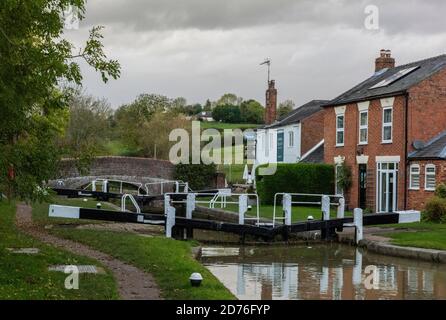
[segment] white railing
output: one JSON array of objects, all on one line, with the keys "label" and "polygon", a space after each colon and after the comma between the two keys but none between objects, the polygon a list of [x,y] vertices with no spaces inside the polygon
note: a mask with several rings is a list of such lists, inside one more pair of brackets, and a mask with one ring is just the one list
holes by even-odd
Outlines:
[{"label": "white railing", "polygon": [[[164,207],[166,219],[166,236],[170,238],[172,228],[175,224],[175,209],[172,204],[186,204],[186,218],[191,219],[197,204],[209,204],[212,200],[197,200],[198,197],[210,197],[215,195],[215,193],[166,193],[164,196]],[[256,225],[260,225],[259,199],[257,194],[230,194],[230,197],[237,197],[238,201],[226,201],[225,204],[234,204],[238,205],[238,212],[239,224],[244,225],[248,221],[255,221]],[[246,217],[246,214],[249,210],[249,206],[248,202],[250,197],[256,199],[256,217]],[[171,200],[171,196],[176,195],[186,195],[186,200]]]},{"label": "white railing", "polygon": [[[337,218],[344,218],[345,210],[345,201],[343,195],[332,195],[314,194],[292,193],[276,193],[274,197],[273,220],[273,227],[275,226],[277,220],[283,220],[283,224],[287,225],[291,225],[292,221],[292,209],[293,205],[320,205],[324,220],[330,220],[330,207],[337,207]],[[276,213],[277,199],[281,196],[282,198],[282,205],[284,216],[282,217],[277,217]],[[316,198],[320,198],[320,201],[293,201],[293,197]]]},{"label": "white railing", "polygon": [[[144,186],[147,193],[148,195],[149,193],[149,188],[152,186],[159,186],[160,192],[160,194],[165,194],[165,185],[172,184],[176,187],[175,188],[174,192],[177,193],[183,192],[186,193],[193,192],[193,191],[189,186],[188,182],[186,182],[179,180],[161,180],[163,181],[150,182],[145,184]],[[170,189],[169,192],[173,192]]]},{"label": "white railing", "polygon": [[126,203],[127,199],[130,199],[132,203],[136,209],[137,213],[141,213],[141,210],[138,204],[133,195],[129,194],[124,194],[121,199],[121,210],[122,212],[126,212]]}]

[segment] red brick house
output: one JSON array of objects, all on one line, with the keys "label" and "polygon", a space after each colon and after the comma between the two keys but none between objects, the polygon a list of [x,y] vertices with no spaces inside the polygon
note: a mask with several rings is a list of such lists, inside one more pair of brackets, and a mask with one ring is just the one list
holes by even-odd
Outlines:
[{"label": "red brick house", "polygon": [[350,208],[356,207],[367,208],[377,212],[390,212],[400,210],[423,209],[426,200],[432,196],[436,185],[441,182],[446,182],[446,55],[440,56],[395,67],[395,61],[388,50],[382,50],[380,57],[376,59],[375,74],[325,105],[324,136],[325,141],[324,156],[325,162],[335,164],[337,169],[344,163],[352,170],[352,187],[344,192]]}]

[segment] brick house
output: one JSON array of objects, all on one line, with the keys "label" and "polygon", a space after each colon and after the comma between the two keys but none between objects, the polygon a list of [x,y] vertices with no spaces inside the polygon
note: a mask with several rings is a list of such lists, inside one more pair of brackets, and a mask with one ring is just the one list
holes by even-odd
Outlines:
[{"label": "brick house", "polygon": [[317,162],[323,162],[323,140],[324,110],[321,105],[329,101],[321,100],[313,100],[306,104],[295,109],[278,120],[276,120],[277,96],[277,90],[275,87],[275,82],[271,80],[266,95],[265,126],[257,129],[256,134],[256,165],[271,163],[295,163],[300,161]]},{"label": "brick house", "polygon": [[[324,136],[325,144],[324,157],[326,163],[336,164],[336,172],[344,162],[352,171],[352,187],[344,192],[350,209],[356,207],[367,208],[377,212],[390,212],[400,210],[423,209],[426,200],[432,196],[436,185],[440,182],[446,182],[446,55],[431,58],[396,67],[389,50],[382,50],[375,64],[375,74],[325,105],[325,131]],[[343,192],[337,185],[337,193]]]}]

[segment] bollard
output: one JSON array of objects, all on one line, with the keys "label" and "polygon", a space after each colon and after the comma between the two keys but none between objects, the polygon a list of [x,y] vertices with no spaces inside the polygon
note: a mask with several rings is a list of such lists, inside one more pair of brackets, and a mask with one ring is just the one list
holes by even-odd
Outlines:
[{"label": "bollard", "polygon": [[93,180],[92,183],[92,191],[95,192],[96,192],[96,180]]},{"label": "bollard", "polygon": [[194,210],[195,210],[195,202],[196,198],[195,194],[190,193],[188,194],[187,195],[186,214],[186,218],[188,219],[192,219],[192,215]]},{"label": "bollard", "polygon": [[363,238],[363,210],[359,208],[355,208],[357,209],[354,209],[354,216],[355,234],[355,243],[358,244]]},{"label": "bollard", "polygon": [[164,208],[166,220],[165,229],[167,239],[172,237],[172,230],[175,225],[175,208],[170,205],[170,196],[166,195],[165,194],[164,204]]},{"label": "bollard", "polygon": [[107,193],[108,191],[108,180],[104,180],[102,186],[102,192]]},{"label": "bollard", "polygon": [[248,201],[248,196],[246,195],[240,195],[239,198],[239,223],[240,225],[244,225],[244,218],[246,211],[247,213]]},{"label": "bollard", "polygon": [[326,221],[330,220],[330,197],[325,195],[322,198],[322,206],[323,220]]},{"label": "bollard", "polygon": [[339,205],[337,211],[337,218],[341,218],[340,219],[344,218],[345,210],[345,200],[344,198],[340,198],[339,201]]},{"label": "bollard", "polygon": [[179,193],[180,191],[179,186],[179,182],[177,181],[175,181],[175,193]]},{"label": "bollard", "polygon": [[283,210],[285,217],[285,225],[290,226],[292,222],[291,211],[292,213],[292,198],[290,194],[284,194],[283,197]]}]

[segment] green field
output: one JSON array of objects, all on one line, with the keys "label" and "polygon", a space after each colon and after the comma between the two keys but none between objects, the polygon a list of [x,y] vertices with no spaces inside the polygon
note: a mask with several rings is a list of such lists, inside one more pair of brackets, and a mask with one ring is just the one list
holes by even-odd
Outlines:
[{"label": "green field", "polygon": [[242,129],[240,130],[249,129],[253,129],[258,127],[261,125],[255,124],[245,124],[247,123],[241,124],[226,123],[214,122],[207,122],[203,121],[202,123],[201,121],[201,128],[204,129],[215,129],[219,130],[230,129]]},{"label": "green field", "polygon": [[[31,299],[45,300],[66,299],[72,300],[83,299],[118,299],[117,287],[111,273],[95,260],[75,255],[65,251],[48,246],[25,235],[17,230],[14,223],[15,215],[15,205],[0,202],[0,299],[26,300]],[[67,290],[64,285],[66,274],[59,272],[49,272],[48,267],[52,265],[94,265],[106,269],[106,274],[80,274],[79,281],[79,290]],[[35,255],[18,254],[10,252],[7,248],[37,248],[41,251]]]}]

